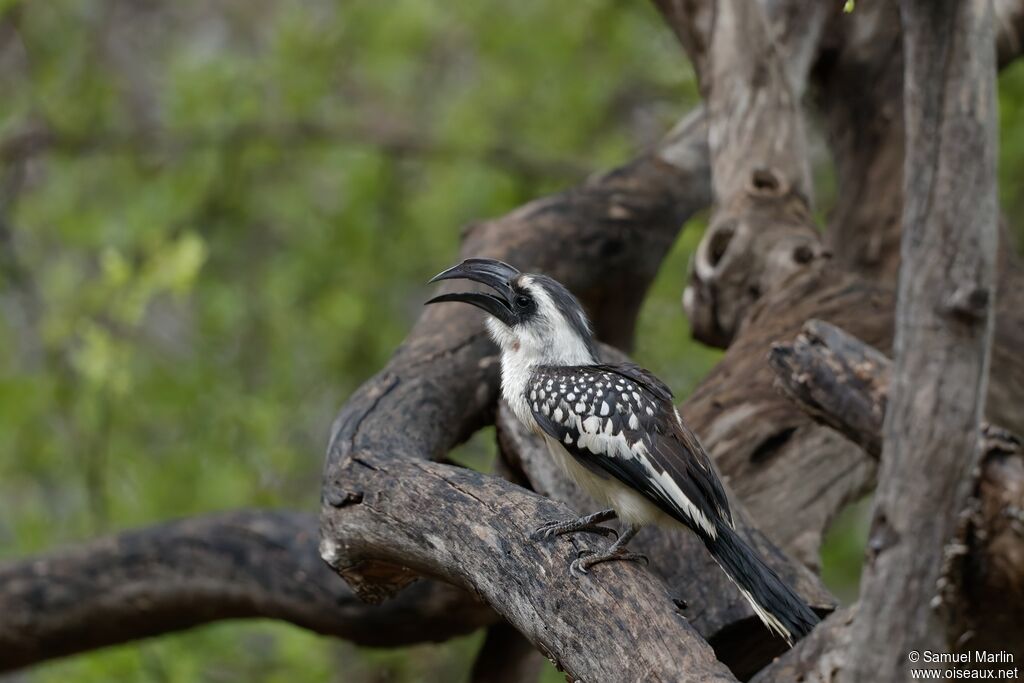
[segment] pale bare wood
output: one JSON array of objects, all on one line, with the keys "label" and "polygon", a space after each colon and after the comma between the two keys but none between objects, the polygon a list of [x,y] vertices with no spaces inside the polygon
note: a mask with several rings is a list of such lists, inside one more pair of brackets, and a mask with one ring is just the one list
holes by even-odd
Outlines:
[{"label": "pale bare wood", "polygon": [[950,543],[958,543],[971,490],[971,472],[979,461],[978,434],[986,394],[993,332],[998,215],[995,168],[996,151],[995,53],[992,5],[987,1],[905,0],[901,3],[905,61],[906,183],[892,383],[883,431],[884,443],[867,560],[861,582],[861,607],[853,626],[849,666],[840,677],[845,681],[910,680],[905,654],[914,649],[943,650],[955,645],[961,624],[952,623],[950,612],[935,608],[943,603],[940,587]]}]

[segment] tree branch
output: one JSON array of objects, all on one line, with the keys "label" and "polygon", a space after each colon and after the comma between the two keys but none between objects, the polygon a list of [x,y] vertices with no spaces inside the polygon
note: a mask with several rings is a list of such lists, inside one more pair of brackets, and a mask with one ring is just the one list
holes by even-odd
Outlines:
[{"label": "tree branch", "polygon": [[[835,15],[825,30],[822,49],[812,76],[828,141],[836,167],[838,191],[825,234],[825,244],[842,268],[895,287],[900,257],[899,249],[903,200],[903,168],[905,137],[903,114],[903,44],[898,4],[887,0],[858,0],[854,13]],[[1012,63],[1024,47],[1020,38],[1024,32],[1024,3],[1020,0],[995,0],[997,58],[1000,69]],[[1020,287],[1023,281],[1016,279],[1015,287]]]},{"label": "tree branch", "polygon": [[445,640],[494,622],[494,611],[461,590],[438,582],[422,582],[388,604],[374,607],[363,602],[323,564],[317,551],[317,525],[314,516],[285,511],[240,511],[172,522],[93,541],[53,553],[0,565],[0,672],[65,655],[161,634],[223,619],[249,617],[278,618],[310,630],[371,646],[392,646]]},{"label": "tree branch", "polygon": [[[974,648],[1015,649],[1018,656],[1024,658],[1024,617],[1018,608],[1024,598],[1024,521],[1019,514],[1024,507],[1024,457],[1019,439],[1003,429],[986,425],[980,442],[981,466],[976,481],[967,553],[961,592],[953,597],[968,623],[963,645]],[[874,457],[881,457],[883,425],[893,364],[883,354],[837,327],[816,320],[809,322],[793,342],[775,344],[769,358],[781,389],[817,421],[839,431]]]},{"label": "tree branch", "polygon": [[[715,206],[709,228],[698,248],[683,300],[694,337],[715,346],[727,346],[736,334],[751,303],[821,254],[810,212],[812,192],[799,94],[804,82],[792,83],[781,48],[775,43],[760,5],[746,0],[726,0],[716,5],[704,84],[709,115],[709,136]],[[807,33],[801,44],[815,44],[830,10],[827,3],[805,4]],[[807,50],[792,50],[799,63],[791,72],[805,77],[803,57]]]},{"label": "tree branch", "polygon": [[568,566],[580,550],[597,551],[606,541],[576,536],[538,544],[528,538],[541,520],[564,518],[572,514],[568,508],[495,477],[445,465],[384,454],[357,452],[335,465],[327,482],[333,492],[345,491],[344,497],[323,506],[321,555],[366,599],[380,600],[418,574],[439,577],[478,595],[575,680],[724,681],[735,680],[689,623],[678,614],[662,583],[641,566],[624,562],[595,569],[583,578],[571,573]]},{"label": "tree branch", "polygon": [[993,328],[998,217],[995,170],[996,143],[995,60],[992,8],[990,2],[904,0],[901,5],[904,35],[907,148],[900,285],[897,303],[893,381],[883,432],[884,445],[867,562],[861,584],[861,611],[854,623],[847,681],[874,681],[879,675],[906,676],[905,654],[916,647],[943,650],[957,625],[934,607],[951,541],[956,541],[970,492],[970,472],[978,462],[977,436],[986,393]]}]

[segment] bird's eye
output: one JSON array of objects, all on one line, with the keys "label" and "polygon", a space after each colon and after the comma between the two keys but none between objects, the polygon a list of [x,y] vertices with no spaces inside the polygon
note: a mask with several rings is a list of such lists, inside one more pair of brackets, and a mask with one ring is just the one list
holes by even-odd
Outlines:
[{"label": "bird's eye", "polygon": [[519,308],[527,308],[531,303],[531,299],[527,296],[521,294],[515,297],[515,305]]}]

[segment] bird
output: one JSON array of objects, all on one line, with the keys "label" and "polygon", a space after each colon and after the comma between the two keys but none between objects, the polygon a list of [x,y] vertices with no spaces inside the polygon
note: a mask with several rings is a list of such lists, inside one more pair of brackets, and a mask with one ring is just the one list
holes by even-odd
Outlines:
[{"label": "bird", "polygon": [[[530,535],[532,540],[541,541],[565,534],[588,532],[618,536],[603,553],[582,553],[570,564],[570,571],[584,575],[597,564],[610,561],[647,561],[643,555],[628,551],[627,544],[645,524],[683,525],[695,533],[768,629],[780,635],[791,646],[820,621],[807,604],[789,587],[737,533],[727,495],[708,453],[681,418],[670,389],[650,372],[632,363],[601,363],[592,327],[580,302],[565,286],[547,275],[521,272],[504,261],[472,257],[436,275],[430,282],[458,279],[480,282],[492,291],[451,292],[437,295],[425,303],[463,302],[486,311],[486,328],[500,350],[501,395],[520,422],[546,442],[548,451],[561,469],[606,508],[579,518],[546,522]],[[621,535],[601,523],[619,518],[625,527]]]}]

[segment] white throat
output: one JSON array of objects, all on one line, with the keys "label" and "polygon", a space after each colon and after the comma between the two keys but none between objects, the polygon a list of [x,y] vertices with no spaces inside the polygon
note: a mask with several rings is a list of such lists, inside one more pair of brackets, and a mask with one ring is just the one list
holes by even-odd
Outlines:
[{"label": "white throat", "polygon": [[537,429],[526,399],[526,388],[536,367],[543,365],[568,366],[593,364],[597,362],[586,341],[582,339],[567,322],[550,297],[538,286],[531,289],[538,306],[535,324],[518,326],[511,328],[488,316],[487,327],[491,335],[501,350],[501,364],[502,396],[513,409],[519,419],[530,428]]}]

